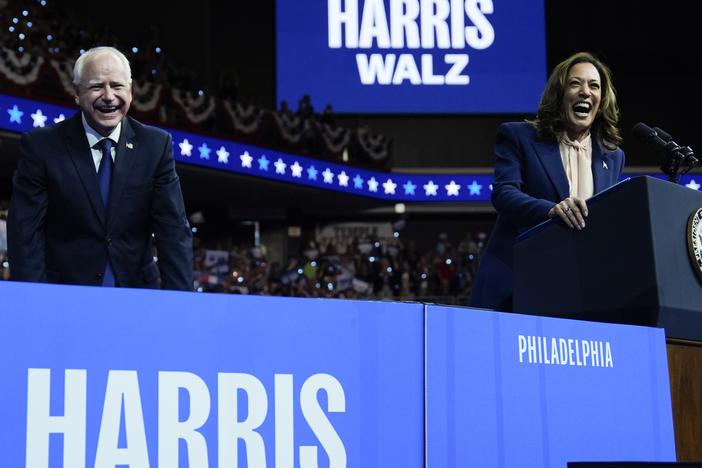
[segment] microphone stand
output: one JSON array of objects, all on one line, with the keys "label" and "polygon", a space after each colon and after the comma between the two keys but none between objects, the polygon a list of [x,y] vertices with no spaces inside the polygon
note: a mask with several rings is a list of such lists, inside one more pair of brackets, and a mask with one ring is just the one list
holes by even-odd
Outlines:
[{"label": "microphone stand", "polygon": [[670,141],[665,144],[664,152],[665,158],[663,163],[660,167],[661,171],[668,176],[668,181],[679,184],[680,173],[679,175],[681,163],[683,159],[681,154],[680,154],[678,145]]}]

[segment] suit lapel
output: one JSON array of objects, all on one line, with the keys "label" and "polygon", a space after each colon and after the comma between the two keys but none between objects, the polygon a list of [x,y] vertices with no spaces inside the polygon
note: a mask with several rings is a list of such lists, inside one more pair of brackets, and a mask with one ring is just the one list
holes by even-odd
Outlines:
[{"label": "suit lapel", "polygon": [[127,117],[122,120],[122,127],[119,141],[116,149],[115,162],[110,191],[110,201],[108,213],[108,223],[113,219],[120,206],[119,202],[129,177],[130,172],[139,148],[138,142],[136,142],[135,133]]},{"label": "suit lapel", "polygon": [[545,169],[559,196],[559,200],[563,200],[569,196],[569,185],[562,162],[558,144],[554,143],[548,143],[534,142],[533,145],[537,155]]},{"label": "suit lapel", "polygon": [[68,121],[64,131],[62,137],[75,168],[81,180],[90,202],[98,218],[104,227],[106,222],[105,210],[101,195],[94,161],[92,155],[82,123],[80,110],[71,118]]},{"label": "suit lapel", "polygon": [[601,192],[612,184],[611,178],[613,173],[612,160],[611,162],[610,153],[605,151],[600,144],[593,137],[592,154],[592,170],[593,176],[594,194]]}]

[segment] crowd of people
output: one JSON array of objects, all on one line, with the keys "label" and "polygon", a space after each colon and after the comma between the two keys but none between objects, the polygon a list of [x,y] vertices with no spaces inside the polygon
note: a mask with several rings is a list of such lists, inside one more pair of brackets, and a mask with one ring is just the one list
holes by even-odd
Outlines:
[{"label": "crowd of people", "polygon": [[[195,235],[194,243],[193,288],[198,292],[208,292],[280,296],[391,300],[421,300],[440,303],[464,305],[470,292],[486,239],[485,232],[468,233],[463,239],[455,242],[445,233],[439,234],[435,245],[421,249],[411,240],[404,240],[399,237],[381,238],[359,237],[335,238],[323,238],[306,242],[302,250],[288,256],[286,262],[270,261],[266,246],[240,245],[224,248],[213,243],[207,244]],[[0,200],[0,280],[10,280],[10,271],[7,254],[6,220],[8,203]]]},{"label": "crowd of people", "polygon": [[289,256],[285,264],[267,261],[266,246],[235,246],[228,250],[210,250],[196,243],[194,259],[195,267],[195,290],[210,292],[283,296],[391,300],[412,300],[465,305],[478,267],[486,236],[482,233],[470,233],[456,245],[442,232],[432,249],[419,249],[413,241],[403,241],[399,237],[383,238],[358,237],[311,240],[307,242],[301,252]]},{"label": "crowd of people", "polygon": [[82,23],[69,12],[60,11],[56,2],[41,1],[34,3],[0,5],[0,92],[73,104],[71,77],[73,62],[83,51],[96,45],[110,45],[122,50],[130,59],[134,83],[131,115],[144,122],[187,130],[210,133],[246,143],[381,169],[388,166],[392,147],[390,139],[373,132],[365,125],[352,128],[343,127],[336,122],[332,105],[327,103],[322,112],[315,111],[310,95],[302,96],[294,110],[285,102],[281,102],[279,110],[267,109],[247,101],[240,91],[238,74],[232,68],[222,72],[216,83],[209,83],[193,70],[175,63],[162,48],[158,29],[152,28],[145,32],[137,45],[126,44],[108,27],[101,28]]}]

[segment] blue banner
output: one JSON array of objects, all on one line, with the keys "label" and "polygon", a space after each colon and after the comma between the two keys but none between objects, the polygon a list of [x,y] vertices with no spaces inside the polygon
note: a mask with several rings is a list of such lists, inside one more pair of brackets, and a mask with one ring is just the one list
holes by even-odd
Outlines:
[{"label": "blue banner", "polygon": [[[458,172],[446,174],[385,172],[363,169],[351,165],[336,163],[193,133],[164,128],[172,135],[174,156],[178,163],[192,165],[290,184],[338,192],[353,196],[361,196],[392,202],[452,202],[485,204],[491,200],[493,174]],[[0,129],[20,133],[59,122],[73,115],[77,110],[26,99],[0,94]],[[681,176],[680,183],[694,190],[702,188],[702,177],[698,173]],[[658,178],[666,178],[658,171],[644,174]]]},{"label": "blue banner", "polygon": [[527,468],[564,466],[569,461],[675,461],[674,438],[664,335],[662,329],[575,321],[418,304],[207,294],[0,282],[0,349],[3,384],[0,388],[0,412],[8,430],[0,431],[0,446],[6,466],[46,467],[257,467],[295,468],[336,467],[436,467]]},{"label": "blue banner", "polygon": [[676,461],[664,331],[662,329],[588,322],[435,306],[428,306],[426,314],[427,382],[427,458],[429,467],[533,468],[560,467],[575,461]]},{"label": "blue banner", "polygon": [[302,0],[296,1],[278,0],[276,4],[277,72],[278,99],[294,104],[305,94],[311,95],[317,104],[332,103],[336,112],[361,113],[533,113],[546,80],[545,23],[543,0],[524,2],[513,0],[342,0]]},{"label": "blue banner", "polygon": [[419,304],[280,298],[46,285],[0,282],[3,304],[0,313],[0,363],[0,411],[6,429],[0,432],[3,466],[12,467],[168,467],[360,467],[423,467],[423,306]]},{"label": "blue banner", "polygon": [[[426,173],[418,174],[394,173],[363,169],[351,165],[326,161],[199,134],[163,128],[172,135],[174,156],[177,162],[222,171],[324,190],[329,190],[353,196],[362,196],[392,202],[489,202],[492,188],[492,175],[471,173],[437,174]],[[0,129],[19,133],[57,123],[73,115],[77,110],[0,94]]]}]

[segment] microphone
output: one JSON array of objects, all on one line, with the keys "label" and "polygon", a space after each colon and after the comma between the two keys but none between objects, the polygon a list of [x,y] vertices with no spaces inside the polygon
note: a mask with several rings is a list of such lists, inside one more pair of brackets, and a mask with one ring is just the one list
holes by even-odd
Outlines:
[{"label": "microphone", "polygon": [[[639,122],[633,128],[633,134],[638,140],[646,144],[650,144],[656,147],[660,150],[667,151],[666,145],[672,140],[668,134],[664,134],[670,138],[667,141],[661,138],[656,130],[643,123]],[[676,148],[678,145],[673,142]]]},{"label": "microphone", "polygon": [[653,127],[653,129],[660,138],[666,142],[668,142],[672,140],[672,136],[660,128],[658,127]]}]

